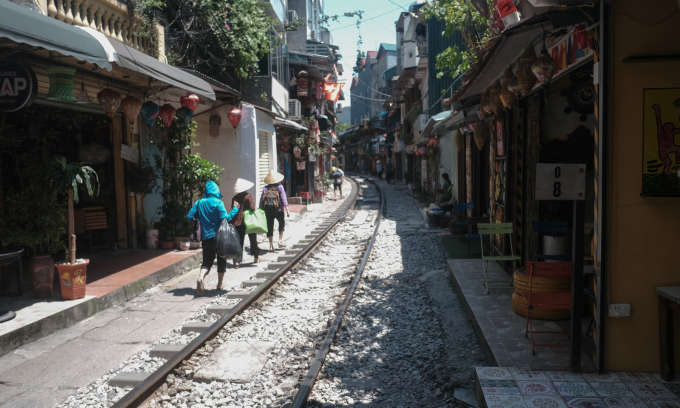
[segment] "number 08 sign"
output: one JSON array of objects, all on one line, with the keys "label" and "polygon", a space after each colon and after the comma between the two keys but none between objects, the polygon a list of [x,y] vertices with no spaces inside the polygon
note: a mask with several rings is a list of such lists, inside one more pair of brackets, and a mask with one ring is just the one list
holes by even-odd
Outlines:
[{"label": "number 08 sign", "polygon": [[567,200],[569,201],[585,199],[585,182],[586,164],[537,164],[536,171],[536,191],[535,189],[536,200]]}]

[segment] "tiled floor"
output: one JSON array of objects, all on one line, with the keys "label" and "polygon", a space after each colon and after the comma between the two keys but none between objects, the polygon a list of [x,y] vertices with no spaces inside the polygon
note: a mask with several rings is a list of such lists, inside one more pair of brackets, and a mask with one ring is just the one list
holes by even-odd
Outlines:
[{"label": "tiled floor", "polygon": [[485,404],[487,408],[680,408],[680,384],[675,382],[669,383],[663,381],[658,374],[638,372],[629,373],[623,372],[599,374],[575,374],[570,372],[550,371],[533,371],[515,368],[495,367],[477,367],[475,370],[478,394],[481,403]]},{"label": "tiled floor", "polygon": [[[462,299],[467,312],[475,328],[490,361],[501,367],[516,367],[535,370],[561,370],[569,367],[569,347],[536,347],[536,355],[532,355],[530,341],[525,337],[526,325],[526,318],[515,313],[512,307],[512,289],[492,289],[488,295],[483,285],[483,272],[481,259],[449,259],[447,263],[455,285]],[[489,280],[501,282],[495,286],[507,286],[511,284],[509,275],[502,270],[495,262],[490,262],[488,269]],[[538,334],[536,339],[542,342],[557,343],[568,343],[568,338],[561,334]],[[533,320],[534,329],[549,331],[562,330],[554,321]],[[596,371],[591,358],[582,351],[581,356],[583,372]],[[584,334],[589,320],[584,320]]]}]

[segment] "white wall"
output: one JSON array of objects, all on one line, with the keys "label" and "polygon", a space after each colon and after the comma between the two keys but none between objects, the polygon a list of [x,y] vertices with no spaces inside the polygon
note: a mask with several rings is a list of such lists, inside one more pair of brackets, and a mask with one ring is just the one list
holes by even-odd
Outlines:
[{"label": "white wall", "polygon": [[288,89],[286,88],[273,78],[271,78],[272,84],[272,93],[271,97],[275,102],[272,107],[272,110],[284,118],[288,116],[288,110],[289,96]]},{"label": "white wall", "polygon": [[[254,165],[255,170],[258,174],[252,181],[259,185],[259,181],[263,179],[268,173],[259,174],[259,170],[258,161],[260,155],[259,148],[259,137],[268,137],[269,159],[269,170],[275,170],[277,161],[276,148],[276,135],[273,123],[273,118],[261,110],[255,109],[256,114],[255,151],[256,151]],[[257,203],[260,199],[261,190],[259,191],[251,192]]]}]

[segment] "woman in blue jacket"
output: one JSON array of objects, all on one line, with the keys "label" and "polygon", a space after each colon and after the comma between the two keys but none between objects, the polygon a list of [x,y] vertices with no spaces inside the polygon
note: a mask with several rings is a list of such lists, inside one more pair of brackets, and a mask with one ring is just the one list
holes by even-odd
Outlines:
[{"label": "woman in blue jacket", "polygon": [[[216,183],[210,181],[206,183],[205,192],[203,198],[196,202],[186,217],[190,222],[198,215],[201,227],[201,235],[203,254],[203,260],[197,281],[197,291],[199,296],[204,295],[204,286],[203,281],[208,274],[216,258],[215,243],[215,237],[218,230],[223,219],[231,220],[239,210],[239,204],[234,201],[232,211],[227,213],[224,205],[221,200],[222,196]],[[218,280],[217,289],[222,290],[222,284],[227,262],[225,258],[217,257],[217,264]]]}]

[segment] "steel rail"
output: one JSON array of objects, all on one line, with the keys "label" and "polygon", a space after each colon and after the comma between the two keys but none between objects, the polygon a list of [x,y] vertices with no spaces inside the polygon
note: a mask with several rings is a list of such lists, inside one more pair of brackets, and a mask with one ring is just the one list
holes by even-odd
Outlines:
[{"label": "steel rail", "polygon": [[375,229],[368,245],[362,261],[335,319],[332,324],[319,351],[313,360],[308,373],[297,392],[294,399],[289,408],[301,408],[305,407],[315,382],[342,322],[345,313],[353,297],[355,291],[362,276],[363,271],[370,255],[378,232],[385,202],[384,196],[382,191],[376,182],[366,178],[370,182],[375,185],[380,194],[380,204]]},{"label": "steel rail", "polygon": [[260,285],[211,326],[155,371],[146,379],[134,388],[111,407],[114,408],[124,408],[139,407],[149,399],[162,385],[165,381],[167,376],[184,361],[188,359],[207,342],[215,338],[223,327],[235,317],[247,309],[276,284],[278,280],[292,269],[312,251],[315,247],[319,245],[331,229],[339,223],[345,216],[348,210],[354,206],[361,190],[360,184],[352,178],[348,177],[356,186],[351,200],[345,204],[341,214],[323,231],[304,248],[290,261],[278,270],[275,274]]}]

